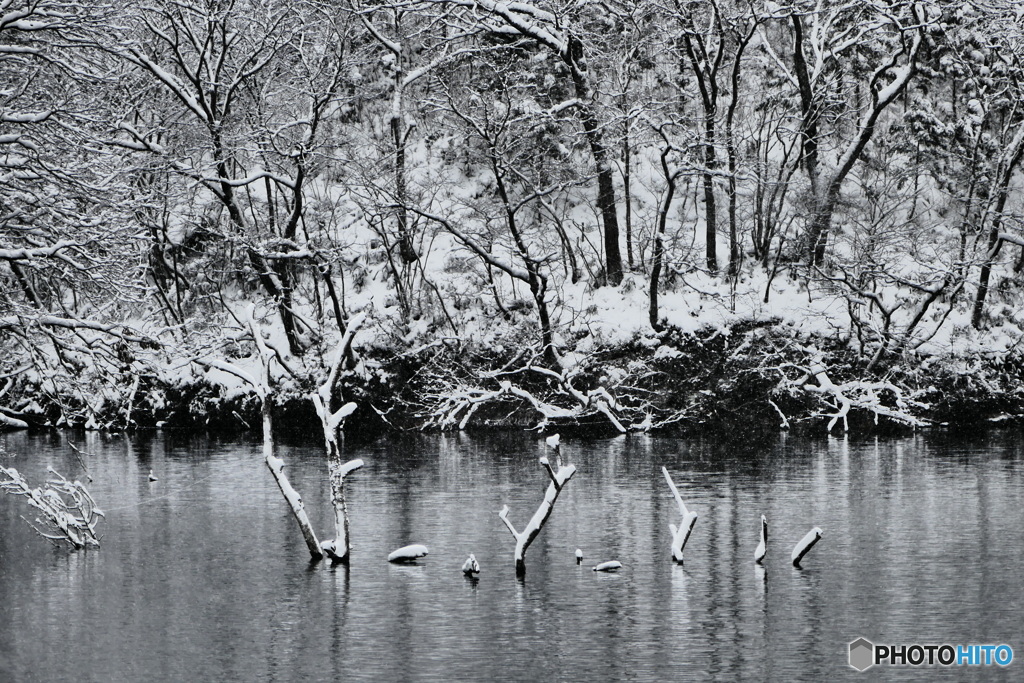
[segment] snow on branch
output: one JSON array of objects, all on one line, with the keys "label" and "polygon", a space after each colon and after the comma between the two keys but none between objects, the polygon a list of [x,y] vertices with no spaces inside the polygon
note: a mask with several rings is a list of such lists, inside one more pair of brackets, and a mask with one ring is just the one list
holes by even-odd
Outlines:
[{"label": "snow on branch", "polygon": [[225,179],[213,176],[202,177],[201,180],[206,183],[215,184],[222,186],[243,187],[250,185],[260,180],[267,179],[271,180],[278,184],[294,190],[296,186],[294,182],[279,175],[263,169],[256,169],[244,178],[236,179]]},{"label": "snow on branch", "polygon": [[1024,247],[1024,237],[1010,233],[1000,232],[998,235],[998,239],[999,241],[1011,243],[1020,246]]},{"label": "snow on branch", "polygon": [[[826,429],[830,433],[840,419],[843,423],[843,431],[849,431],[848,416],[853,408],[869,411],[873,415],[876,425],[881,416],[915,427],[926,426],[928,422],[917,417],[911,412],[912,408],[927,408],[925,404],[904,397],[903,390],[890,382],[854,380],[837,385],[829,378],[823,365],[817,363],[810,368],[806,377],[813,377],[818,384],[804,384],[804,390],[832,397],[834,412],[825,416],[831,418]],[[883,403],[882,392],[888,392],[894,399],[895,405],[891,407]]]},{"label": "snow on branch", "polygon": [[490,0],[473,0],[473,2],[460,2],[451,4],[472,5],[483,9],[492,15],[498,17],[521,34],[532,38],[554,50],[561,52],[565,47],[566,42],[558,33],[556,28],[558,21],[556,16],[530,4],[517,2],[509,3]]},{"label": "snow on branch", "polygon": [[349,403],[343,405],[337,412],[331,412],[331,398],[336,387],[345,358],[347,357],[356,333],[364,324],[367,312],[363,311],[352,317],[349,321],[344,334],[336,349],[327,378],[318,388],[316,393],[311,395],[314,406],[323,423],[326,438],[331,439],[326,430],[331,430],[331,436],[337,430],[343,419],[353,412],[356,408],[355,404]]},{"label": "snow on branch", "polygon": [[30,425],[25,421],[6,414],[5,409],[0,405],[0,427],[4,427],[12,429],[27,429]]},{"label": "snow on branch", "polygon": [[27,520],[30,526],[41,536],[55,543],[66,542],[75,549],[100,546],[95,529],[100,517],[104,516],[85,486],[78,481],[70,481],[50,467],[46,468],[51,477],[43,487],[32,488],[16,469],[0,466],[0,488],[9,493],[26,497],[27,503],[42,513],[43,519],[36,517],[35,524]]},{"label": "snow on branch", "polygon": [[14,315],[0,318],[0,329],[22,327],[28,320],[44,327],[53,327],[74,330],[89,330],[103,333],[126,342],[136,343],[148,348],[160,348],[160,343],[149,337],[143,336],[125,325],[102,323],[88,320],[69,318],[64,318],[48,315],[42,315],[32,318]]},{"label": "snow on branch", "polygon": [[123,53],[126,59],[136,65],[148,71],[159,81],[194,114],[203,123],[210,124],[212,120],[208,110],[193,96],[189,93],[184,83],[171,73],[153,60],[140,49],[130,48]]},{"label": "snow on branch", "polygon": [[0,249],[0,260],[16,261],[50,257],[57,255],[61,250],[82,246],[81,242],[69,240],[62,240],[54,244],[45,247],[10,249]]},{"label": "snow on branch", "polygon": [[509,363],[498,372],[484,374],[483,378],[492,380],[501,375],[510,376],[530,372],[545,377],[553,384],[554,395],[569,397],[575,405],[571,407],[564,407],[539,398],[537,394],[506,379],[498,381],[498,389],[488,390],[463,385],[455,387],[449,386],[435,394],[437,401],[436,407],[428,414],[426,426],[444,429],[455,427],[464,429],[473,415],[482,405],[511,397],[519,398],[529,403],[542,418],[536,429],[543,430],[553,420],[577,421],[596,414],[602,414],[620,434],[628,431],[620,416],[621,407],[615,397],[605,388],[600,386],[585,392],[579,390],[571,383],[575,373],[569,369],[558,372],[544,366],[534,365],[534,357],[527,360],[523,366],[513,369]]},{"label": "snow on branch", "polygon": [[560,456],[560,447],[557,438],[548,438],[548,445],[554,449],[556,456],[556,463],[554,469],[546,457],[541,458],[539,462],[547,471],[550,481],[543,500],[525,528],[520,533],[508,518],[509,509],[507,505],[503,506],[498,516],[508,529],[516,541],[515,554],[516,573],[521,576],[525,574],[525,555],[528,548],[538,535],[551,513],[559,494],[569,480],[576,472],[576,466],[571,464],[562,466]]},{"label": "snow on branch", "polygon": [[529,274],[527,270],[509,263],[498,257],[486,249],[452,222],[438,215],[423,211],[415,207],[408,207],[412,211],[427,220],[435,222],[453,235],[468,248],[475,253],[486,263],[500,270],[515,279],[525,282],[529,282]]}]

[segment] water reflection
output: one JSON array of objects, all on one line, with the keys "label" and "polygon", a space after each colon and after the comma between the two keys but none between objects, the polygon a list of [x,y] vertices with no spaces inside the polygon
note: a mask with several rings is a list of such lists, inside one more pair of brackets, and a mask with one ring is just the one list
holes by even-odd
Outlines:
[{"label": "water reflection", "polygon": [[[710,440],[689,442],[643,437],[563,445],[563,457],[579,467],[543,532],[529,550],[524,580],[514,577],[512,538],[496,516],[503,503],[521,528],[537,508],[548,481],[538,463],[544,441],[526,434],[409,436],[350,451],[368,463],[348,480],[353,545],[351,566],[310,565],[300,537],[255,444],[156,433],[133,436],[55,433],[4,435],[8,461],[36,481],[50,464],[70,476],[83,477],[82,465],[66,444],[69,436],[83,452],[93,494],[108,513],[101,550],[79,554],[50,549],[19,519],[24,504],[8,495],[0,501],[0,679],[193,680],[390,679],[444,680],[779,679],[857,675],[845,666],[845,645],[857,635],[880,641],[1006,642],[1019,646],[1024,538],[1017,527],[1024,496],[1021,443],[1007,433],[973,441],[930,435],[892,441],[782,438],[759,452],[723,452]],[[320,448],[289,445],[279,450],[320,534],[331,536],[329,493]],[[671,562],[668,525],[679,514],[659,470],[668,466],[688,503],[700,516],[686,549],[686,565]],[[390,550],[412,543],[428,544],[431,554],[415,566],[395,566],[384,561]],[[815,524],[826,533],[797,571],[788,560],[794,544]],[[772,528],[764,567],[753,564],[762,513]],[[471,552],[483,567],[479,577],[466,578],[459,568]],[[625,565],[616,575],[590,571],[593,565],[615,558]],[[575,565],[575,548],[583,548],[584,565]],[[987,678],[1013,672],[985,670]]]}]

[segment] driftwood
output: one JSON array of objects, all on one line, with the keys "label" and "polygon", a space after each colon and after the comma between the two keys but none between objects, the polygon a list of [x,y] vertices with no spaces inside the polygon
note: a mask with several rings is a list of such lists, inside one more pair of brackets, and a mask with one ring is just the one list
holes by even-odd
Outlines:
[{"label": "driftwood", "polygon": [[261,400],[263,433],[263,454],[267,466],[274,477],[292,512],[299,526],[311,557],[314,561],[322,559],[323,551],[303,506],[301,496],[292,486],[284,473],[284,461],[274,455],[273,423],[272,412],[272,381],[270,369],[273,361],[278,355],[265,341],[254,316],[250,314],[249,323],[250,331],[261,358],[261,377],[251,383]]},{"label": "driftwood", "polygon": [[[426,418],[426,426],[444,429],[464,429],[480,407],[493,402],[518,399],[527,402],[541,418],[536,428],[542,431],[554,421],[577,422],[596,415],[602,415],[618,433],[625,433],[629,430],[623,423],[623,408],[612,394],[603,386],[585,391],[575,388],[573,381],[579,373],[579,369],[556,371],[535,363],[537,356],[533,355],[519,369],[507,365],[500,370],[482,375],[484,379],[497,380],[497,389],[486,390],[475,386],[454,385],[447,379],[438,379],[441,389],[428,397],[431,409],[421,417]],[[553,387],[550,398],[537,395],[507,378],[522,374],[540,375]],[[549,401],[557,396],[560,403],[572,404],[567,407]]]},{"label": "driftwood", "polygon": [[275,457],[271,451],[264,456],[268,468],[274,477],[292,512],[299,526],[312,559],[319,560],[323,558],[323,551],[320,543],[306,513],[300,494],[293,488],[283,471],[285,463],[282,459]]},{"label": "driftwood", "polygon": [[[807,391],[832,398],[834,413],[824,415],[830,418],[826,431],[831,432],[838,422],[842,421],[844,433],[849,430],[848,417],[851,410],[855,408],[873,413],[876,425],[881,417],[886,417],[895,421],[915,427],[927,426],[928,422],[915,416],[911,410],[928,408],[926,405],[905,397],[901,388],[889,382],[853,380],[837,385],[828,376],[823,364],[816,363],[810,367],[803,380],[815,379],[816,385],[806,381],[802,387]],[[889,392],[895,399],[895,407],[886,406],[881,398],[883,392]]]}]

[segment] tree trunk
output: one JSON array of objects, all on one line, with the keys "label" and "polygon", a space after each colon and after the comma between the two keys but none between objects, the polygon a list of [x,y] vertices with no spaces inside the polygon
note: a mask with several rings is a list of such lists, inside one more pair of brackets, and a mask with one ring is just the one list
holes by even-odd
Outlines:
[{"label": "tree trunk", "polygon": [[340,449],[336,440],[329,448],[328,467],[331,486],[331,498],[334,511],[336,536],[334,540],[323,544],[322,548],[330,557],[332,561],[348,564],[351,549],[350,545],[349,520],[344,484],[346,475],[365,464],[361,459],[355,459],[345,463],[341,462]]},{"label": "tree trunk", "polygon": [[[298,340],[295,318],[291,311],[291,293],[290,280],[286,271],[282,273],[268,263],[254,248],[250,247],[247,251],[250,262],[256,271],[258,278],[268,295],[276,301],[291,354],[297,355],[301,354],[301,346]],[[210,125],[210,131],[216,160],[215,164],[218,176],[220,192],[220,199],[227,211],[231,222],[238,231],[243,231],[245,226],[244,218],[235,198],[220,133],[216,126]],[[298,191],[296,197],[296,205],[301,207]]]},{"label": "tree trunk", "polygon": [[521,533],[517,531],[508,519],[509,508],[505,505],[499,513],[499,517],[504,523],[516,540],[515,557],[516,576],[525,576],[525,555],[529,546],[538,535],[551,513],[560,491],[576,472],[576,467],[572,465],[561,466],[558,446],[555,445],[557,473],[551,466],[546,457],[539,461],[545,468],[551,480],[545,494],[544,498],[528,524]]},{"label": "tree trunk", "polygon": [[[916,58],[922,39],[922,31],[919,27],[915,32],[912,44],[907,53],[907,64],[896,70],[897,61],[902,52],[895,54],[887,64],[876,71],[869,86],[871,93],[870,108],[858,126],[857,133],[840,157],[835,171],[824,188],[820,187],[817,169],[817,149],[814,141],[817,127],[809,128],[805,120],[804,131],[805,157],[815,199],[815,213],[809,230],[807,243],[809,260],[812,265],[821,265],[824,260],[831,222],[840,194],[842,184],[853,167],[860,159],[867,145],[872,138],[879,118],[883,111],[904,92],[915,72]],[[799,49],[795,51],[797,62],[803,62],[802,43],[798,40]],[[800,35],[800,21],[794,14],[794,29],[796,35]],[[881,86],[883,77],[891,74],[895,78],[887,85]],[[798,78],[801,82],[802,100],[806,101],[803,82],[798,68]],[[813,112],[813,101],[805,104]],[[811,149],[805,148],[808,141],[813,145]],[[815,121],[817,115],[811,115],[811,123]]]},{"label": "tree trunk", "polygon": [[515,211],[507,191],[502,171],[497,161],[497,151],[491,146],[491,164],[497,191],[505,212],[506,224],[526,269],[528,285],[537,308],[545,360],[553,365],[557,363],[557,356],[554,348],[553,333],[546,299],[547,285],[547,278],[541,273],[538,261],[532,257],[519,229]]},{"label": "tree trunk", "polygon": [[417,260],[418,256],[415,250],[409,228],[406,183],[406,134],[403,130],[400,111],[392,112],[391,125],[391,131],[395,148],[394,163],[394,170],[396,201],[396,215],[398,227],[399,249],[400,257],[404,263],[411,263]]},{"label": "tree trunk", "polygon": [[801,112],[802,116],[801,135],[802,158],[811,186],[812,196],[818,197],[818,131],[817,124],[819,112],[815,102],[803,48],[803,32],[800,14],[793,13],[792,20],[794,31],[794,69],[797,78],[801,100]]},{"label": "tree trunk", "polygon": [[679,174],[670,172],[667,161],[667,157],[670,150],[666,139],[666,145],[661,154],[661,167],[667,183],[664,199],[658,213],[658,226],[655,238],[654,250],[650,282],[649,305],[649,321],[652,328],[657,332],[663,331],[664,327],[659,320],[659,294],[660,276],[662,268],[664,241],[668,214],[673,200],[676,186],[676,180]]},{"label": "tree trunk", "polygon": [[705,253],[707,270],[713,274],[718,272],[717,255],[717,209],[714,188],[714,172],[717,167],[716,140],[716,123],[718,96],[717,74],[724,52],[721,42],[713,58],[708,54],[705,44],[699,40],[697,46],[700,50],[700,55],[695,51],[694,42],[689,31],[683,34],[684,43],[691,67],[696,78],[701,99],[703,115],[703,168],[701,172],[705,207]]},{"label": "tree trunk", "polygon": [[274,456],[274,444],[272,432],[272,426],[271,403],[269,397],[264,396],[262,412],[263,432],[263,454],[268,467],[290,507],[300,528],[313,562],[322,559],[323,553],[319,541],[304,509],[301,497],[291,485],[284,473],[284,461]]},{"label": "tree trunk", "polygon": [[1010,190],[1010,184],[1016,169],[1024,155],[1024,127],[1018,131],[1010,145],[1010,155],[999,179],[998,193],[988,237],[986,254],[980,273],[979,285],[972,312],[972,327],[980,330],[984,304],[988,293],[992,267],[1002,245],[999,235],[1002,225],[1003,217]]},{"label": "tree trunk", "polygon": [[733,59],[731,74],[731,87],[730,100],[726,115],[726,146],[729,174],[728,185],[729,255],[728,275],[733,278],[738,277],[740,254],[737,220],[737,180],[738,164],[735,137],[734,122],[738,104],[740,84],[740,75],[743,54],[748,43],[755,33],[756,22],[746,35],[740,37]]},{"label": "tree trunk", "polygon": [[609,159],[609,152],[604,140],[594,109],[594,96],[591,90],[584,60],[582,42],[574,34],[569,34],[566,47],[560,56],[565,64],[569,67],[577,98],[581,101],[582,125],[596,165],[598,185],[597,205],[602,218],[604,231],[605,265],[607,283],[613,286],[620,284],[623,275],[617,216],[617,203],[612,168]]},{"label": "tree trunk", "polygon": [[634,267],[632,224],[631,187],[631,159],[630,136],[630,126],[627,113],[624,127],[623,152],[623,179],[627,259],[627,265],[631,271]]}]

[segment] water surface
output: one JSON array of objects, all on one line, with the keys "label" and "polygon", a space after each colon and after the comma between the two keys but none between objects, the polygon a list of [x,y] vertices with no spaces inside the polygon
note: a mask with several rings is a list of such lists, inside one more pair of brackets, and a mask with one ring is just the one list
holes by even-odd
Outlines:
[{"label": "water surface", "polygon": [[[91,492],[106,513],[101,549],[78,553],[53,549],[18,517],[29,513],[22,499],[0,496],[0,680],[596,680],[813,680],[866,677],[846,666],[847,643],[860,635],[877,642],[1008,643],[1016,652],[1009,669],[886,670],[887,679],[931,673],[950,680],[1018,677],[1024,664],[1024,531],[1024,448],[1013,433],[958,441],[942,435],[863,441],[786,438],[741,452],[702,442],[636,437],[587,442],[564,440],[563,455],[579,467],[529,554],[525,581],[515,579],[511,537],[496,515],[504,503],[520,530],[535,511],[548,481],[537,460],[544,452],[543,440],[528,434],[419,436],[384,440],[348,453],[367,462],[349,481],[349,504],[354,549],[350,568],[310,564],[297,528],[253,441],[194,438],[160,433],[131,436],[56,432],[0,435],[2,462],[41,482],[47,465],[84,481],[85,473],[64,440],[85,449]],[[321,451],[313,444],[278,447],[322,539],[331,538],[329,496]],[[698,518],[682,567],[670,561],[670,522],[679,523],[676,506],[659,472],[666,465]],[[816,524],[826,536],[797,571],[788,560],[794,543]],[[388,565],[388,552],[410,543],[426,543],[431,555],[417,566]],[[762,512],[770,523],[769,553],[763,571],[752,562]],[[476,582],[463,577],[459,568],[471,551],[484,569]],[[626,565],[618,574],[595,574],[589,567],[614,558]],[[577,546],[586,554],[582,568],[574,563]]]}]

